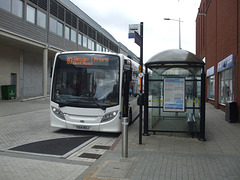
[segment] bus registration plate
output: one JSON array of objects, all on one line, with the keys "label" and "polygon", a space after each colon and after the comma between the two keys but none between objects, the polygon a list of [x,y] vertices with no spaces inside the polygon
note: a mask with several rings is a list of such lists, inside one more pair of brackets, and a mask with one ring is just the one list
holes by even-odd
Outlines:
[{"label": "bus registration plate", "polygon": [[76,125],[76,128],[80,130],[91,130],[91,126],[80,126]]}]

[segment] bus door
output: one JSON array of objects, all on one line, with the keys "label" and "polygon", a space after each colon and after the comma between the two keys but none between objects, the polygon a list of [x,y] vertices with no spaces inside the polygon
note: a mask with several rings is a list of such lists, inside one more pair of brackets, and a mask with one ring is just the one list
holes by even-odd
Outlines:
[{"label": "bus door", "polygon": [[122,85],[123,89],[122,91],[123,93],[123,108],[122,106],[123,117],[128,117],[129,111],[128,113],[129,107],[129,83],[130,85],[132,71],[131,70],[131,61],[129,60],[124,60],[124,66],[123,70],[124,68],[123,75],[123,87]]}]

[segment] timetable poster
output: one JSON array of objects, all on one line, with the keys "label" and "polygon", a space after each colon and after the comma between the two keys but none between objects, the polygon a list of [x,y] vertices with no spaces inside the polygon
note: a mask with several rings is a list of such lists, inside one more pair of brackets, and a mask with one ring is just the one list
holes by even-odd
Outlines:
[{"label": "timetable poster", "polygon": [[185,110],[185,78],[164,78],[164,100],[163,109],[164,111],[177,112],[184,112]]}]

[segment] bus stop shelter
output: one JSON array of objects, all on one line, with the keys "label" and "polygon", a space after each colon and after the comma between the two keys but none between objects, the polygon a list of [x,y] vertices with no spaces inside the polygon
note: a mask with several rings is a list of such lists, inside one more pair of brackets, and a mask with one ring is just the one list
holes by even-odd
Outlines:
[{"label": "bus stop shelter", "polygon": [[149,59],[145,65],[144,100],[144,134],[148,134],[148,132],[185,132],[189,133],[193,136],[197,133],[199,140],[205,141],[205,68],[205,64],[202,60],[192,53],[181,49],[173,49],[161,52],[155,55],[150,59]]}]

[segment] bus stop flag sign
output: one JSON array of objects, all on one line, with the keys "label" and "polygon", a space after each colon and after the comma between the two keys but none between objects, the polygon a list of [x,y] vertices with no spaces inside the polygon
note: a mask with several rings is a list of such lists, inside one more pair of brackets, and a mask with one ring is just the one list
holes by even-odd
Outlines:
[{"label": "bus stop flag sign", "polygon": [[136,31],[135,33],[135,37],[134,35],[135,41],[135,43],[139,45],[141,48],[142,46],[142,38]]},{"label": "bus stop flag sign", "polygon": [[136,31],[139,35],[140,33],[140,25],[138,24],[130,24],[129,27],[129,38],[135,38],[135,33]]},{"label": "bus stop flag sign", "polygon": [[130,24],[129,27],[129,36],[127,37],[132,38],[136,39],[135,40],[135,43],[139,45],[141,48],[142,46],[142,37],[138,34],[140,34],[140,24]]}]

